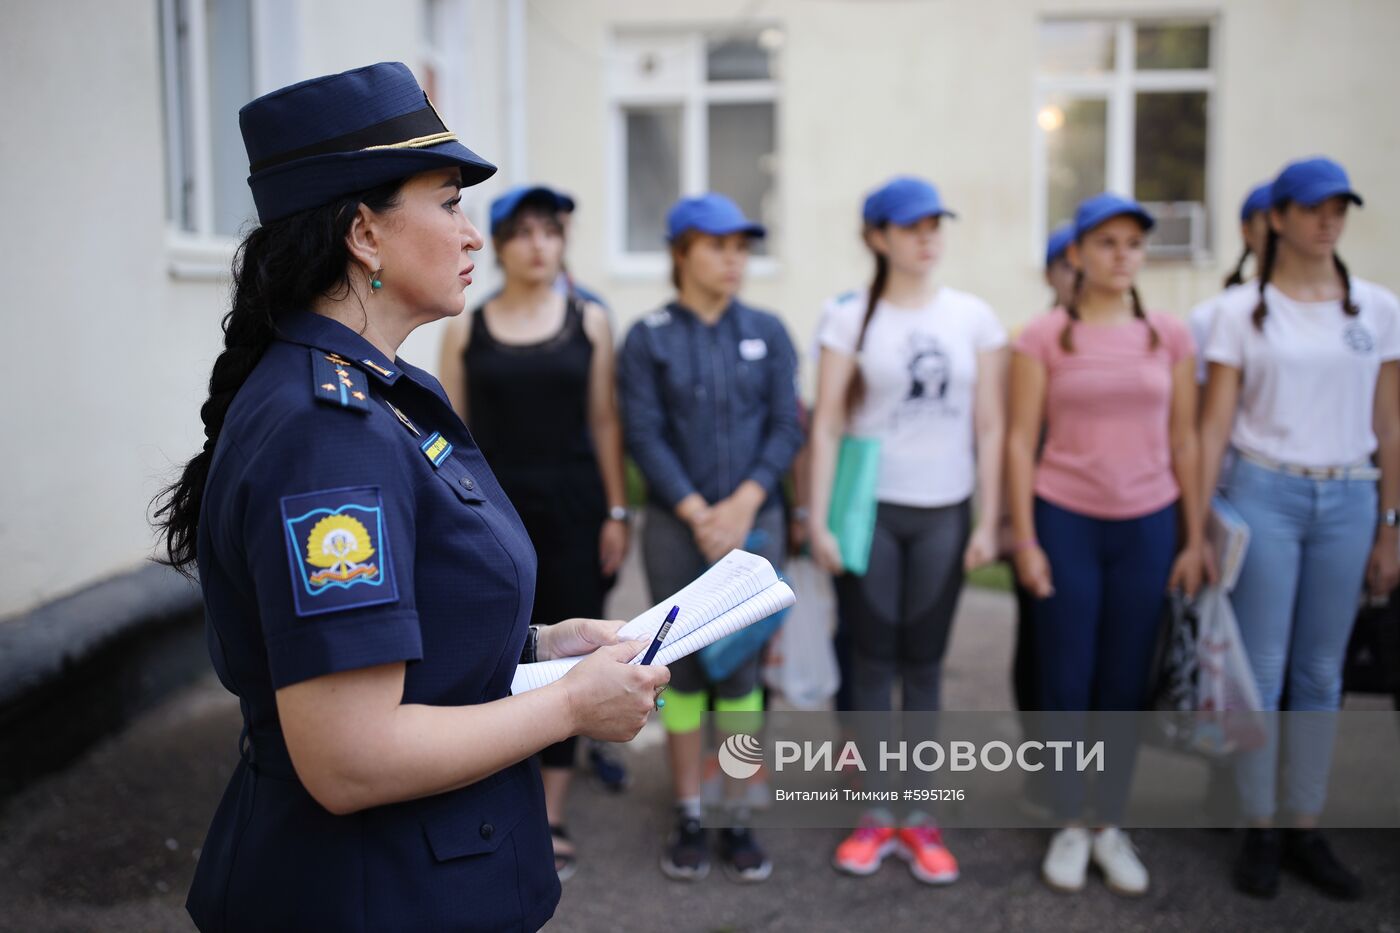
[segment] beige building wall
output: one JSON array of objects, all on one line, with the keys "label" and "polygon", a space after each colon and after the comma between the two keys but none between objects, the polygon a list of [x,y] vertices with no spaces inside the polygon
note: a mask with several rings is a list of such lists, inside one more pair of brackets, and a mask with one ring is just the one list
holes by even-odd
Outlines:
[{"label": "beige building wall", "polygon": [[[624,326],[666,298],[664,275],[630,277],[609,266],[606,243],[609,108],[605,73],[617,31],[779,27],[784,31],[779,98],[779,261],[773,274],[752,278],[746,297],[784,314],[800,347],[809,345],[823,298],[864,282],[870,266],[857,237],[859,202],[868,189],[896,171],[933,177],[963,219],[950,226],[942,279],[986,297],[1011,324],[1045,305],[1030,213],[1037,19],[1050,15],[1213,15],[1217,22],[1215,119],[1212,128],[1211,202],[1216,248],[1208,263],[1155,263],[1142,283],[1150,304],[1180,312],[1211,292],[1239,250],[1234,215],[1245,189],[1291,157],[1324,151],[1346,163],[1369,206],[1353,215],[1343,249],[1355,272],[1396,288],[1393,257],[1400,253],[1400,174],[1393,169],[1400,131],[1399,5],[1387,0],[1153,0],[1004,0],[666,0],[447,0],[455,9],[459,71],[444,94],[445,116],[470,147],[504,167],[499,177],[467,194],[466,207],[485,229],[488,200],[508,184],[534,179],[565,187],[580,198],[570,259],[577,276],[610,298]],[[155,1],[70,0],[12,4],[0,40],[0,84],[12,90],[0,148],[0,191],[9,221],[0,230],[5,276],[0,316],[11,339],[7,364],[0,368],[0,490],[0,618],[140,563],[153,551],[144,505],[203,440],[198,416],[227,301],[228,242],[176,249],[167,228],[159,36]],[[283,12],[275,43],[284,53],[266,69],[267,87],[381,60],[421,61],[425,4],[413,0],[255,0]],[[403,357],[435,369],[442,326],[413,334]],[[480,302],[495,280],[488,249],[468,302]],[[524,48],[523,68],[512,68],[510,49]]]},{"label": "beige building wall", "polygon": [[1393,258],[1400,253],[1400,173],[1394,169],[1400,117],[1393,95],[1400,84],[1400,5],[1388,0],[1110,0],[1008,0],[992,3],[973,0],[771,0],[755,3],[742,0],[536,0],[529,8],[529,177],[573,190],[581,200],[570,254],[577,277],[604,292],[627,322],[666,299],[663,279],[636,280],[611,269],[604,241],[608,169],[606,64],[612,36],[620,31],[779,26],[784,31],[779,96],[780,269],[773,277],[753,277],[745,292],[752,302],[781,311],[801,347],[810,343],[824,297],[864,283],[871,267],[858,237],[860,203],[866,191],[894,173],[911,172],[932,178],[962,218],[949,226],[941,280],[987,298],[1008,324],[1019,323],[1046,305],[1031,211],[1037,24],[1046,15],[1214,17],[1216,81],[1208,176],[1215,249],[1208,261],[1153,261],[1141,284],[1149,305],[1180,313],[1214,292],[1240,252],[1237,207],[1247,189],[1292,158],[1325,152],[1346,165],[1369,206],[1353,213],[1342,250],[1355,273],[1398,287]]},{"label": "beige building wall", "polygon": [[[0,41],[0,85],[9,89],[5,130],[0,135],[0,194],[7,220],[0,228],[4,275],[0,314],[9,345],[0,376],[0,497],[0,619],[104,577],[135,567],[153,553],[153,536],[144,507],[204,440],[199,416],[213,359],[220,349],[219,321],[227,309],[229,241],[177,249],[167,226],[165,154],[157,3],[152,0],[68,0],[8,4]],[[421,3],[410,0],[275,0],[284,19],[276,46],[292,53],[267,64],[268,87],[386,59],[418,64],[422,48]],[[462,50],[475,80],[455,90],[458,117],[481,129],[462,137],[488,157],[499,150],[499,112],[498,79],[483,70],[496,68],[500,0],[465,0]],[[431,332],[416,336],[404,355],[435,361],[437,337]]]}]

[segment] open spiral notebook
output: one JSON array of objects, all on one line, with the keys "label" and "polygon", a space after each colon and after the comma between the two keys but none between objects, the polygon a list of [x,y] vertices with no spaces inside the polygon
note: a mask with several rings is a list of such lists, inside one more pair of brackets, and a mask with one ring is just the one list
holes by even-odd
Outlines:
[{"label": "open spiral notebook", "polygon": [[[769,560],[736,548],[694,581],[625,624],[619,634],[620,640],[635,639],[650,645],[671,607],[679,605],[680,611],[653,663],[667,664],[693,653],[723,637],[795,604],[796,596],[790,587],[779,579]],[[560,678],[585,656],[579,656],[518,665],[512,683],[512,693],[517,694],[544,686]],[[630,661],[639,664],[645,649]]]}]

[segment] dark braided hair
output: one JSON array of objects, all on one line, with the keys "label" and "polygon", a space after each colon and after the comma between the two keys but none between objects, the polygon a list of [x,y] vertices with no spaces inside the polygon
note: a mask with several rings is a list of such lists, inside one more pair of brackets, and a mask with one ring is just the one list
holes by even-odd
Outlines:
[{"label": "dark braided hair", "polygon": [[[863,345],[870,324],[887,285],[889,273],[889,261],[885,255],[872,249],[875,262],[875,270],[869,287],[865,312],[860,326],[854,351],[857,356]],[[846,407],[848,413],[854,410],[860,403],[864,396],[866,389],[865,381],[857,365],[847,386]]]},{"label": "dark braided hair", "polygon": [[276,336],[278,318],[290,311],[307,309],[318,296],[349,294],[350,253],[345,239],[360,204],[378,212],[397,206],[402,179],[253,229],[237,248],[232,267],[232,306],[223,319],[224,348],[213,365],[207,398],[200,410],[206,438],[202,450],[186,463],[178,480],[160,491],[154,499],[154,522],[164,542],[164,552],[156,559],[188,575],[196,557],[200,511],[204,490],[218,438],[231,403]]},{"label": "dark braided hair", "polygon": [[[1066,307],[1069,320],[1061,331],[1059,340],[1062,350],[1066,353],[1074,352],[1072,333],[1073,325],[1079,320],[1078,299],[1084,280],[1084,273],[1082,269],[1076,269],[1075,280],[1071,298]],[[1147,319],[1136,285],[1130,287],[1130,295],[1135,319],[1143,321],[1149,330],[1149,347],[1154,351],[1160,346],[1160,335]]]},{"label": "dark braided hair", "polygon": [[1250,247],[1246,244],[1241,254],[1237,264],[1233,271],[1224,279],[1223,286],[1227,288],[1243,284],[1244,280],[1243,275],[1243,269],[1248,259],[1252,254]]},{"label": "dark braided hair", "polygon": [[[1279,236],[1270,224],[1265,253],[1260,266],[1258,302],[1251,316],[1255,329],[1262,332],[1264,323],[1268,313],[1265,291],[1271,277],[1277,257],[1277,249]],[[1338,254],[1333,252],[1334,267],[1342,282],[1343,288],[1342,307],[1346,316],[1356,316],[1359,312],[1359,307],[1353,302],[1349,270]],[[1286,205],[1276,205],[1276,209],[1282,209]]]}]

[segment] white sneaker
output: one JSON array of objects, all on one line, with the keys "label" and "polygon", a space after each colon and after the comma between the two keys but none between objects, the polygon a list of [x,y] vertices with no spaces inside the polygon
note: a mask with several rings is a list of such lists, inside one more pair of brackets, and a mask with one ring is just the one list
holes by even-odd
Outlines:
[{"label": "white sneaker", "polygon": [[1089,831],[1081,827],[1070,827],[1058,831],[1052,838],[1042,865],[1042,876],[1049,886],[1061,892],[1074,893],[1083,889],[1090,857],[1091,841]]},{"label": "white sneaker", "polygon": [[1107,827],[1095,833],[1092,845],[1092,856],[1094,864],[1102,871],[1108,886],[1114,893],[1125,896],[1142,896],[1147,892],[1149,885],[1149,876],[1127,834],[1116,827]]}]

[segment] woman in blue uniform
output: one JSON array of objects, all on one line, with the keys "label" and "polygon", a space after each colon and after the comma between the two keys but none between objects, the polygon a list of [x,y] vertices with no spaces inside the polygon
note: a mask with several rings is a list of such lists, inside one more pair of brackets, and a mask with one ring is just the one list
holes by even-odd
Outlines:
[{"label": "woman in blue uniform", "polygon": [[[181,569],[197,563],[205,600],[211,656],[221,681],[240,698],[244,721],[239,762],[209,831],[186,905],[200,930],[536,930],[551,917],[559,896],[535,752],[574,733],[622,741],[639,731],[668,672],[625,663],[641,646],[615,643],[618,623],[575,619],[541,630],[530,629],[536,557],[518,517],[435,378],[395,357],[398,346],[417,325],[460,313],[480,235],[459,211],[459,188],[489,178],[495,168],[455,141],[404,65],[386,63],[296,84],[253,101],[239,113],[260,224],[240,246],[224,340],[201,412],[207,440],[158,510],[170,562]],[[593,653],[551,686],[510,697],[511,680],[518,661],[588,653]]]}]

